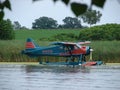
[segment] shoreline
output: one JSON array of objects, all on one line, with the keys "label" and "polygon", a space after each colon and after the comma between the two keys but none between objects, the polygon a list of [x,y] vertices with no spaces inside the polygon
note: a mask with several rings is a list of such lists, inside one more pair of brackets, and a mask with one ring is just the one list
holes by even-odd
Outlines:
[{"label": "shoreline", "polygon": [[5,64],[10,64],[23,65],[39,65],[39,62],[0,62],[0,65]]},{"label": "shoreline", "polygon": [[[0,62],[0,65],[5,64],[13,64],[26,65],[40,65],[39,62]],[[105,65],[120,65],[120,63],[105,63]]]}]

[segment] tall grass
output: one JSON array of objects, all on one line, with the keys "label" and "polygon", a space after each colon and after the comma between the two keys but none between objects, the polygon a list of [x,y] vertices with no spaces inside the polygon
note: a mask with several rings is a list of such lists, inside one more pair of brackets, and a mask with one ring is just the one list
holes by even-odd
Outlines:
[{"label": "tall grass", "polygon": [[[34,62],[38,61],[38,58],[31,58],[21,54],[21,49],[22,51],[25,47],[25,40],[21,40],[3,41],[1,39],[0,44],[0,61],[3,62],[3,61],[10,62]],[[93,60],[101,60],[105,62],[119,62],[120,64],[120,41],[94,41],[89,45],[94,49],[93,54]],[[39,41],[37,43],[40,45],[45,46],[50,43],[47,41],[45,42]]]},{"label": "tall grass", "polygon": [[[72,30],[66,29],[68,30],[19,30],[15,31],[15,40],[11,40],[3,41],[5,40],[0,40],[0,61],[13,62],[24,62],[22,61],[27,62],[32,62],[30,61],[35,62],[39,60],[36,58],[31,58],[21,54],[21,50],[24,50],[25,48],[25,43],[27,38],[30,37],[34,39],[35,39],[35,40],[39,45],[44,46],[46,46],[51,42],[49,41],[42,40],[42,38],[50,38],[54,36],[55,35],[62,33],[72,33],[76,35],[77,36],[79,35],[80,29],[70,29]],[[93,42],[89,45],[94,49],[93,54],[93,60],[103,60],[105,62],[120,62],[120,41],[91,41]]]},{"label": "tall grass", "polygon": [[94,50],[93,53],[93,58],[98,60],[102,60],[106,62],[120,62],[120,41],[96,41],[91,44],[91,45]]}]

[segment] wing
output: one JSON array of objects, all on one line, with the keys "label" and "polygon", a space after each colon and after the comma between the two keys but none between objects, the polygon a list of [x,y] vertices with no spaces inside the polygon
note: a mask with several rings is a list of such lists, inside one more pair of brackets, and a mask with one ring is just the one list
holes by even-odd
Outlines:
[{"label": "wing", "polygon": [[56,45],[69,46],[74,47],[75,46],[79,48],[81,48],[81,45],[79,43],[67,42],[54,42],[50,44],[52,45]]},{"label": "wing", "polygon": [[77,43],[67,42],[54,42],[50,44],[53,45],[71,45],[75,46],[76,44]]},{"label": "wing", "polygon": [[84,44],[90,44],[92,42],[88,41],[84,41],[86,42],[80,42],[76,43],[81,45]]}]

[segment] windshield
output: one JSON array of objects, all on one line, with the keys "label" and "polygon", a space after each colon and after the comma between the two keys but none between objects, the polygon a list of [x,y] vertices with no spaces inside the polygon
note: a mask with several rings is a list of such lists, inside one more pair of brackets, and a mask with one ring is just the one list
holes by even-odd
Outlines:
[{"label": "windshield", "polygon": [[79,48],[81,48],[81,45],[77,44],[75,45]]}]

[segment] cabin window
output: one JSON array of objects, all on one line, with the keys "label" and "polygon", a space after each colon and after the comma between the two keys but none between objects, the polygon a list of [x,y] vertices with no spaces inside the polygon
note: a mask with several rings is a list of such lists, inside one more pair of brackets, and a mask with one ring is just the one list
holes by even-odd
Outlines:
[{"label": "cabin window", "polygon": [[63,46],[59,46],[61,47],[59,48],[63,50],[64,49]]},{"label": "cabin window", "polygon": [[75,51],[76,49],[80,49],[76,46],[74,46]]},{"label": "cabin window", "polygon": [[64,46],[64,50],[67,52],[68,51],[70,51],[74,49],[74,46]]}]

